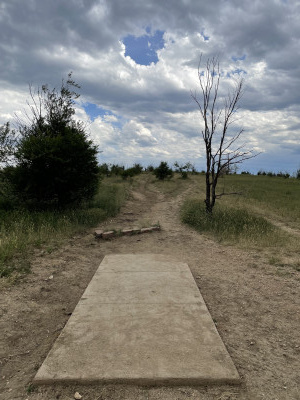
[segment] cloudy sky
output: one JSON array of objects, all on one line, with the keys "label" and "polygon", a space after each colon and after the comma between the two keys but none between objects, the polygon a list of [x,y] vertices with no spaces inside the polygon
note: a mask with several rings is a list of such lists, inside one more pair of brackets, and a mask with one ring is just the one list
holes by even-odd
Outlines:
[{"label": "cloudy sky", "polygon": [[245,78],[245,91],[238,114],[238,122],[244,130],[243,139],[247,146],[262,154],[244,163],[239,169],[256,172],[260,169],[294,173],[300,165],[300,1],[293,0],[113,0],[0,0],[0,124],[13,120],[15,114],[23,111],[29,98],[28,85],[39,86],[46,83],[58,88],[68,72],[73,71],[73,77],[81,86],[79,102],[76,106],[76,116],[86,122],[87,130],[100,149],[99,162],[119,163],[129,166],[136,162],[145,165],[156,165],[162,160],[171,163],[191,161],[199,170],[205,167],[204,148],[201,136],[201,122],[199,113],[190,91],[198,90],[197,71],[200,53],[206,59],[218,54],[223,78],[220,93],[220,100],[234,79]]}]

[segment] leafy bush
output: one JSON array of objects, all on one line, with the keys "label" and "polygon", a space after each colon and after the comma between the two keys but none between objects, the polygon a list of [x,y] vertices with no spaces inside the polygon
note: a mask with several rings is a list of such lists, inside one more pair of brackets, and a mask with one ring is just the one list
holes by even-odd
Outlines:
[{"label": "leafy bush", "polygon": [[137,164],[134,164],[132,168],[134,171],[135,175],[137,175],[141,174],[143,170],[143,166],[141,164],[135,163]]},{"label": "leafy bush", "polygon": [[148,165],[150,166],[146,167],[145,171],[146,169],[146,172],[153,172],[154,171],[154,167],[152,165]]},{"label": "leafy bush", "polygon": [[125,179],[132,178],[135,174],[135,172],[133,168],[131,168],[123,170],[121,174],[122,178],[122,179],[127,180]]},{"label": "leafy bush", "polygon": [[125,170],[124,166],[120,166],[117,164],[113,164],[111,167],[111,171],[110,169],[111,175],[119,176],[122,175],[124,170]]},{"label": "leafy bush", "polygon": [[172,178],[173,174],[173,173],[172,169],[168,166],[167,162],[161,162],[159,166],[160,167],[155,168],[153,172],[157,179],[162,180],[168,179]]},{"label": "leafy bush", "polygon": [[130,177],[131,178],[136,175],[138,175],[142,173],[143,167],[139,164],[134,164],[134,166],[130,168],[123,170],[121,174],[122,178],[125,180]]}]

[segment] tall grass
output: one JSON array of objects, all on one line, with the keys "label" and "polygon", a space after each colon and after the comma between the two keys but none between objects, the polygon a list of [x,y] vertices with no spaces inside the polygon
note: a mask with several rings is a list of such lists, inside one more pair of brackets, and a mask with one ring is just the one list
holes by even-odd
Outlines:
[{"label": "tall grass", "polygon": [[99,191],[93,200],[81,207],[62,211],[42,211],[14,210],[8,211],[0,210],[0,277],[8,276],[13,272],[27,272],[29,269],[29,263],[27,257],[29,250],[35,246],[39,246],[49,242],[57,241],[65,237],[67,237],[85,228],[95,226],[107,218],[116,215],[126,198],[126,183],[122,182],[118,183],[111,180],[107,180],[100,185]]},{"label": "tall grass", "polygon": [[262,217],[253,215],[245,209],[239,208],[227,207],[221,204],[216,205],[212,215],[207,214],[202,200],[196,199],[189,199],[184,202],[181,211],[181,218],[183,222],[193,227],[201,233],[208,233],[220,241],[229,243],[252,244],[256,246],[275,245],[286,240],[286,235],[281,233],[275,226]]}]

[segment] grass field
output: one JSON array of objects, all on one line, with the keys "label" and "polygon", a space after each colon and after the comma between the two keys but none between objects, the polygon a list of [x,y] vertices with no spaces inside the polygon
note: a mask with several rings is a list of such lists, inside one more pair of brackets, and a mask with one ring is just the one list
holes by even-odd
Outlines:
[{"label": "grass field", "polygon": [[[217,193],[241,192],[240,195],[224,196],[217,201],[212,218],[208,218],[204,209],[205,187],[205,176],[201,174],[191,175],[184,181],[177,173],[171,180],[159,181],[152,175],[144,173],[128,181],[117,178],[105,178],[102,182],[98,193],[92,201],[80,208],[72,209],[61,212],[31,212],[24,210],[16,210],[6,211],[0,208],[0,276],[8,276],[13,273],[24,273],[30,270],[29,259],[28,255],[32,248],[43,246],[50,252],[61,240],[87,228],[95,226],[109,217],[116,215],[127,197],[130,188],[136,190],[153,184],[167,199],[185,193],[186,199],[182,205],[181,216],[184,222],[220,241],[231,244],[240,244],[245,247],[258,248],[282,249],[295,251],[300,255],[299,236],[292,236],[276,226],[275,221],[280,222],[287,226],[300,230],[300,180],[292,178],[286,179],[279,177],[243,175],[229,175],[219,180]],[[281,262],[279,257],[272,256],[273,262]]]},{"label": "grass field", "polygon": [[102,181],[97,194],[92,201],[79,208],[62,211],[40,211],[16,210],[6,211],[0,209],[0,277],[4,276],[8,276],[14,273],[24,273],[29,271],[30,267],[28,256],[30,250],[34,247],[45,246],[48,251],[63,239],[77,232],[79,232],[89,227],[95,226],[107,218],[116,215],[126,198],[128,183],[118,178],[109,178]]},{"label": "grass field", "polygon": [[295,229],[300,229],[300,181],[293,178],[288,179],[276,177],[243,175],[230,175],[220,178],[216,193],[241,193],[237,195],[224,195],[217,201],[211,218],[206,215],[204,202],[205,194],[205,178],[202,174],[193,179],[198,186],[184,203],[181,212],[182,221],[192,226],[201,232],[205,232],[220,241],[232,244],[241,244],[247,247],[279,247],[288,249],[299,250],[299,238],[291,236],[275,225],[280,222]]},{"label": "grass field", "polygon": [[[245,206],[250,210],[260,210],[266,216],[272,217],[278,220],[284,221],[290,225],[300,229],[300,180],[293,178],[286,179],[279,177],[240,175],[229,175],[220,180],[219,190],[225,189],[226,192],[241,191],[243,195],[235,197],[234,202],[238,205]],[[229,199],[224,197],[224,204],[232,202],[232,198]]]}]

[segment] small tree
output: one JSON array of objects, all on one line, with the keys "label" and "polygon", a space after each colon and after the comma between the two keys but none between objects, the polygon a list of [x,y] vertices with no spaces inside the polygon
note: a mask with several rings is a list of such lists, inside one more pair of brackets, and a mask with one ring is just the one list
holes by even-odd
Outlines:
[{"label": "small tree", "polygon": [[172,178],[173,174],[173,173],[172,169],[168,166],[167,162],[161,162],[159,166],[160,167],[155,168],[153,172],[157,179],[162,180],[168,179]]},{"label": "small tree", "polygon": [[187,179],[188,177],[188,172],[192,170],[194,168],[192,164],[189,162],[188,162],[185,164],[181,164],[176,161],[174,164],[175,168],[176,168],[175,172],[179,172],[181,174],[181,178],[183,179]]},{"label": "small tree", "polygon": [[38,207],[63,207],[90,198],[95,194],[98,184],[98,170],[96,157],[97,149],[88,138],[82,123],[74,120],[74,100],[80,96],[72,89],[80,87],[73,80],[70,73],[66,82],[62,81],[60,90],[50,90],[46,85],[34,95],[30,89],[32,102],[30,115],[26,114],[29,123],[18,121],[20,138],[15,155],[17,164],[11,176],[11,180],[19,196],[28,204]]},{"label": "small tree", "polygon": [[243,88],[244,82],[242,78],[236,81],[234,87],[224,100],[223,104],[220,105],[219,87],[221,75],[219,65],[219,61],[217,56],[207,60],[204,71],[200,68],[201,64],[201,56],[198,68],[198,77],[200,88],[201,97],[199,98],[196,92],[191,94],[198,106],[204,125],[202,132],[203,140],[205,144],[206,156],[206,196],[205,201],[207,213],[211,214],[217,198],[222,196],[226,193],[216,194],[216,189],[219,177],[238,164],[257,155],[253,154],[252,150],[246,152],[244,144],[239,145],[237,142],[243,132],[243,128],[235,132],[233,129],[229,130],[235,121],[235,116],[238,109],[238,104],[243,94]]}]

